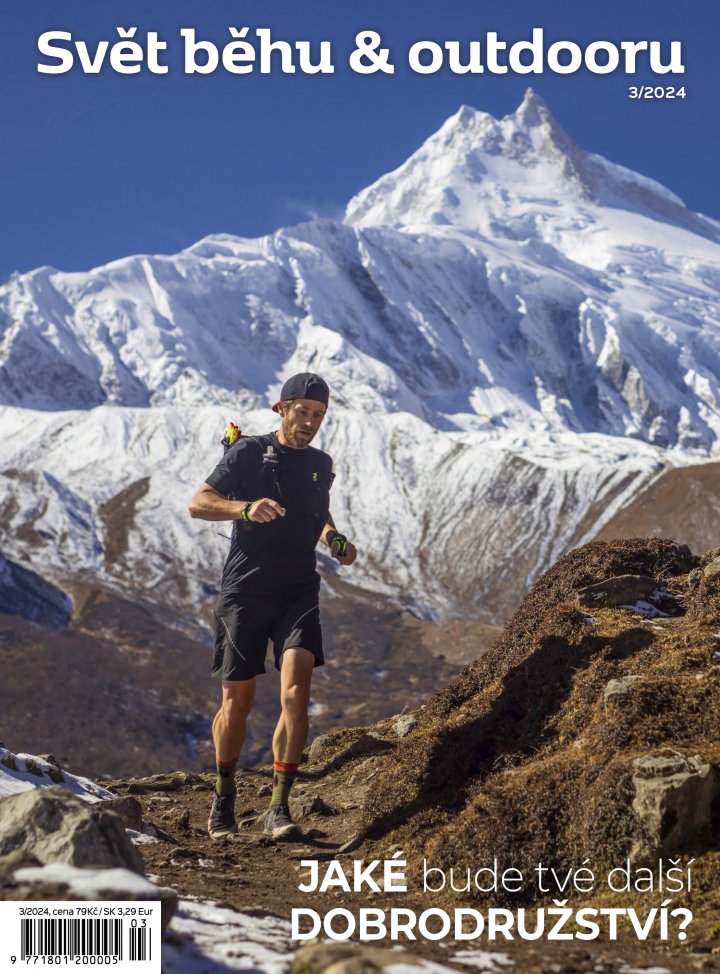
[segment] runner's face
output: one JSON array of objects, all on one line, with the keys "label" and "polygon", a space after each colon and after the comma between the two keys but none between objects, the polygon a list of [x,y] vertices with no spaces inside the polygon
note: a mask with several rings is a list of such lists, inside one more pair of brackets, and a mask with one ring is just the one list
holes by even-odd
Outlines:
[{"label": "runner's face", "polygon": [[316,434],[322,422],[326,412],[326,408],[322,403],[306,399],[295,400],[286,410],[281,411],[281,425],[284,438],[289,445],[296,448],[302,448],[308,446]]}]

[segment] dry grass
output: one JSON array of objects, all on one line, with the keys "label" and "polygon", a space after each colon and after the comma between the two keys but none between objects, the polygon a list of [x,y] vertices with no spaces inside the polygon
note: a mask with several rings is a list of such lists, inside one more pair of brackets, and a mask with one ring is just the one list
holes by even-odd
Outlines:
[{"label": "dry grass", "polygon": [[[698,754],[720,768],[720,669],[711,660],[720,613],[720,581],[709,583],[700,570],[709,560],[694,557],[687,547],[665,539],[636,539],[590,543],[565,555],[539,580],[489,651],[429,701],[421,712],[418,729],[381,760],[362,809],[365,825],[378,843],[401,842],[418,862],[423,855],[441,868],[499,860],[500,866],[531,870],[541,861],[566,869],[589,857],[595,870],[608,870],[624,860],[643,829],[633,809],[632,761],[640,755],[670,747],[689,755]],[[653,575],[673,593],[676,617],[646,621],[623,609],[595,610],[592,623],[575,605],[574,591],[620,573]],[[719,879],[718,835],[695,836],[685,851],[703,855],[701,872],[710,891]],[[608,681],[632,675],[644,678],[621,697],[604,698]]]}]

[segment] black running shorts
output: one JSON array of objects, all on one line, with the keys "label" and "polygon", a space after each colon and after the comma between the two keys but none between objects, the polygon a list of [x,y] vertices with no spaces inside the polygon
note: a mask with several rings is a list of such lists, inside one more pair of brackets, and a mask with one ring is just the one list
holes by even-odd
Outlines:
[{"label": "black running shorts", "polygon": [[323,665],[322,635],[320,622],[318,585],[314,585],[286,597],[246,596],[221,592],[214,608],[214,655],[211,674],[225,681],[237,681],[248,680],[266,671],[265,660],[268,642],[272,641],[276,668],[280,669],[280,658],[285,649],[299,647],[310,651],[315,658],[315,667]]}]

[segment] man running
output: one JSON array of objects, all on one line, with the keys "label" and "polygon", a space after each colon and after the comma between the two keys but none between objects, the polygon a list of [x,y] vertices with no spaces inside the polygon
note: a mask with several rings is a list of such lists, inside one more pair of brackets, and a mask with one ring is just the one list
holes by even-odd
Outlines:
[{"label": "man running", "polygon": [[263,830],[274,838],[294,838],[300,834],[289,813],[288,798],[308,734],[308,711],[312,670],[324,663],[319,608],[319,582],[314,549],[320,539],[343,566],[353,564],[356,548],[336,529],[329,511],[329,491],[333,478],[331,457],[310,445],[326,414],[330,392],[324,380],[311,372],[292,376],[283,387],[280,401],[271,408],[282,417],[279,431],[238,439],[192,499],[188,510],[192,517],[212,521],[233,520],[232,539],[214,612],[215,647],[212,674],[222,679],[222,704],[212,723],[217,765],[215,792],[207,828],[211,839],[235,833],[235,771],[245,736],[247,718],[254,700],[256,676],[266,671],[264,663],[268,641],[272,641],[276,668],[280,669],[280,717],[273,736],[274,774],[272,795]]}]

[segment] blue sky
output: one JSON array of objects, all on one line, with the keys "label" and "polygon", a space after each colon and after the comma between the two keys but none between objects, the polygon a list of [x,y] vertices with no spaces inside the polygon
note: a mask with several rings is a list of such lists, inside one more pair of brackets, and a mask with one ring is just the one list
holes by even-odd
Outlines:
[{"label": "blue sky", "polygon": [[[0,159],[3,193],[0,278],[44,264],[80,271],[135,252],[172,253],[214,231],[256,236],[316,215],[340,216],[348,198],[382,174],[398,165],[465,102],[500,117],[515,109],[529,83],[544,97],[558,121],[580,145],[663,182],[693,208],[720,219],[717,46],[720,29],[720,4],[714,0],[582,0],[488,0],[484,3],[453,0],[345,0],[249,0],[241,3],[217,0],[29,0],[4,9],[0,34],[0,83],[4,144]],[[455,76],[446,70],[426,77],[411,72],[406,63],[407,48],[418,39],[470,41],[493,29],[510,42],[529,38],[532,27],[544,27],[548,44],[555,40],[682,40],[686,70],[685,76],[571,74]],[[230,75],[221,70],[209,76],[183,74],[180,29],[188,26],[221,45],[229,41],[228,26],[270,27],[277,38],[332,41],[336,70],[334,75]],[[138,36],[155,29],[168,43],[169,75],[121,76],[105,68],[100,74],[39,75],[37,38],[45,30],[66,30],[89,43],[117,39],[116,27],[138,26]],[[395,75],[356,75],[346,66],[357,30],[379,30],[396,63]],[[685,100],[636,102],[627,98],[628,85],[643,82],[686,86]]]}]

